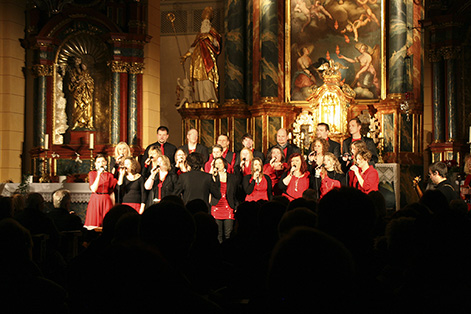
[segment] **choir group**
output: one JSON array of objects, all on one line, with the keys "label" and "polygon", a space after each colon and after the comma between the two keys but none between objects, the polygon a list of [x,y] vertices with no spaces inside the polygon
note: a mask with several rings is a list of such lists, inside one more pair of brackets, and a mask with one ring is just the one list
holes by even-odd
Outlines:
[{"label": "choir group", "polygon": [[85,226],[93,228],[102,225],[104,216],[114,204],[127,204],[142,214],[146,208],[168,195],[179,195],[186,203],[194,199],[203,199],[219,226],[219,241],[223,241],[232,232],[235,209],[239,203],[246,201],[271,200],[273,196],[281,195],[291,200],[301,198],[307,190],[318,200],[331,190],[343,186],[352,186],[365,193],[378,190],[379,177],[374,165],[378,161],[376,148],[372,139],[361,135],[361,122],[356,118],[349,122],[350,137],[343,142],[341,155],[340,144],[329,138],[329,124],[319,123],[316,130],[316,139],[312,142],[307,159],[297,146],[288,142],[288,133],[286,129],[279,129],[276,135],[276,145],[270,148],[266,157],[262,152],[255,150],[252,134],[245,133],[242,138],[243,149],[237,153],[229,151],[230,142],[228,136],[224,134],[219,135],[217,142],[210,150],[198,142],[198,132],[194,129],[187,131],[187,143],[179,148],[168,142],[169,132],[168,127],[160,126],[157,130],[158,140],[146,148],[140,163],[132,155],[131,150],[127,143],[121,142],[117,145],[108,172],[107,157],[97,154],[95,161],[95,170],[89,173],[90,190],[93,192],[88,205]]}]

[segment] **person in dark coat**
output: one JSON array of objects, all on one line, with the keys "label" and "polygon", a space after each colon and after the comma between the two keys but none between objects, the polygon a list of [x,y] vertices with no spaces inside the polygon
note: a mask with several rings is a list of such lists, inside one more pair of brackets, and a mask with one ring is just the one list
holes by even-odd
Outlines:
[{"label": "person in dark coat", "polygon": [[207,161],[209,157],[209,153],[207,147],[199,143],[198,142],[199,134],[198,136],[198,131],[195,129],[190,129],[187,133],[187,144],[183,145],[178,149],[181,149],[188,155],[193,152],[196,152],[202,154],[203,158],[203,162]]},{"label": "person in dark coat", "polygon": [[70,211],[71,203],[71,196],[69,191],[65,189],[59,189],[53,193],[52,199],[54,208],[50,210],[47,214],[48,217],[51,218],[59,231],[69,231],[82,230],[83,224],[79,216],[74,213]]}]

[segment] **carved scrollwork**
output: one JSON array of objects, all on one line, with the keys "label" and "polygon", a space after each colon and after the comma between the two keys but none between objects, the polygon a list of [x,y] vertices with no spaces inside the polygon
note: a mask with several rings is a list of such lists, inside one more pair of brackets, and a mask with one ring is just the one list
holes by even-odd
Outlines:
[{"label": "carved scrollwork", "polygon": [[434,63],[438,62],[442,60],[442,55],[440,50],[432,49],[430,49],[428,55],[429,62]]},{"label": "carved scrollwork", "polygon": [[39,64],[41,65],[33,65],[31,71],[32,69],[32,72],[35,77],[46,76],[52,76],[54,71],[54,66],[52,65],[43,65]]},{"label": "carved scrollwork", "polygon": [[448,46],[440,49],[441,52],[445,60],[452,59],[456,59],[458,58],[461,51],[461,48],[457,46]]}]

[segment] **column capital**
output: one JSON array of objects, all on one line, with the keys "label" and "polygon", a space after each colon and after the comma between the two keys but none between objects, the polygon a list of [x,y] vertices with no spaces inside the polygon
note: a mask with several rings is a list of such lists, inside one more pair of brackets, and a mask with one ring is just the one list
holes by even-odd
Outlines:
[{"label": "column capital", "polygon": [[445,47],[442,47],[440,50],[441,54],[442,54],[444,59],[446,60],[453,59],[457,59],[461,51],[461,48],[457,46],[449,46]]},{"label": "column capital", "polygon": [[128,72],[129,67],[129,63],[124,61],[109,61],[107,64],[111,69],[112,72],[119,73],[124,73]]},{"label": "column capital", "polygon": [[129,70],[130,74],[143,74],[144,68],[144,63],[138,62],[131,62],[129,66]]},{"label": "column capital", "polygon": [[35,77],[48,76],[52,76],[54,71],[54,65],[48,65],[38,64],[32,66],[31,69],[32,72]]},{"label": "column capital", "polygon": [[440,62],[442,59],[442,54],[440,50],[436,49],[430,49],[428,53],[428,58],[429,62],[433,63]]}]

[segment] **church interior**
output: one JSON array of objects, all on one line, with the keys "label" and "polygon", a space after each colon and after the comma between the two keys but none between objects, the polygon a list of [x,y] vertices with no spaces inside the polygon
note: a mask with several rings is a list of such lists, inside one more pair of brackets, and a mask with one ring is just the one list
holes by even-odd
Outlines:
[{"label": "church interior", "polygon": [[[470,75],[471,1],[376,0],[280,1],[154,1],[58,0],[10,1],[1,1],[0,105],[2,113],[0,182],[57,182],[65,176],[69,182],[83,182],[97,153],[111,154],[121,140],[131,145],[135,156],[141,155],[147,145],[155,141],[156,128],[163,124],[170,128],[169,142],[179,146],[185,143],[187,130],[197,128],[202,144],[211,147],[219,134],[228,134],[233,152],[242,149],[241,136],[245,133],[253,133],[255,148],[265,153],[275,142],[276,129],[285,128],[290,132],[290,140],[306,152],[315,135],[315,125],[322,121],[331,125],[331,137],[340,143],[348,136],[347,121],[358,116],[362,122],[362,132],[375,140],[385,175],[385,189],[394,192],[397,205],[416,200],[411,181],[417,176],[426,177],[428,165],[436,161],[449,162],[456,168],[462,167],[465,155],[469,153],[471,96],[467,79]],[[204,87],[199,94],[193,90],[194,60],[182,59],[198,36],[206,6],[211,6],[210,24],[219,37],[218,51],[211,51],[213,77],[208,79],[216,93],[206,98]]]}]

